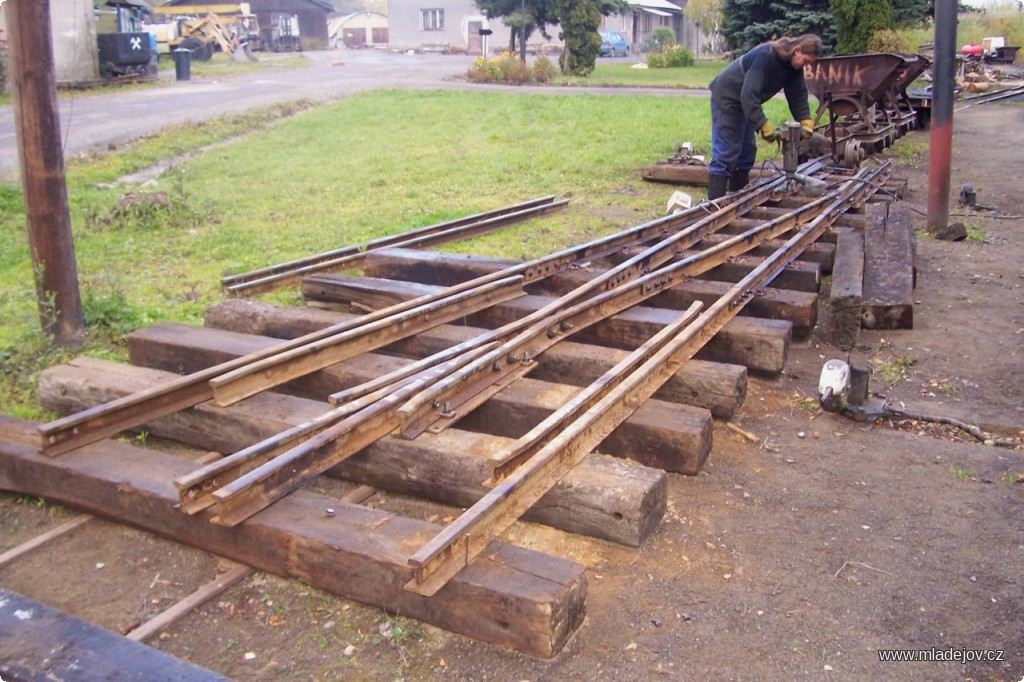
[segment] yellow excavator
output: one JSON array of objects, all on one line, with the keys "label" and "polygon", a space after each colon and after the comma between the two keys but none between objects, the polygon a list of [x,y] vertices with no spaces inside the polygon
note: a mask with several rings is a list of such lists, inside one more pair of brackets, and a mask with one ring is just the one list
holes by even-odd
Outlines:
[{"label": "yellow excavator", "polygon": [[217,49],[232,56],[235,61],[258,61],[252,51],[260,49],[260,33],[256,15],[251,13],[249,3],[221,4],[176,6],[162,6],[154,8],[154,14],[170,17],[166,23],[146,25],[146,29],[156,36],[158,53],[169,54],[182,47],[191,51],[191,60],[209,60]]}]

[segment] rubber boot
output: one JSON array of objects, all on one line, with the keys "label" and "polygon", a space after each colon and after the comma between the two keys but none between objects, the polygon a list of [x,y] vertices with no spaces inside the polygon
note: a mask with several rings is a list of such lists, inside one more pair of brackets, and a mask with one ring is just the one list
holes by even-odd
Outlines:
[{"label": "rubber boot", "polygon": [[725,195],[727,191],[727,186],[730,179],[726,176],[709,174],[708,179],[708,199],[713,200],[721,197]]},{"label": "rubber boot", "polygon": [[750,170],[740,171],[738,170],[733,172],[729,180],[729,191],[734,192],[742,189],[749,184]]}]

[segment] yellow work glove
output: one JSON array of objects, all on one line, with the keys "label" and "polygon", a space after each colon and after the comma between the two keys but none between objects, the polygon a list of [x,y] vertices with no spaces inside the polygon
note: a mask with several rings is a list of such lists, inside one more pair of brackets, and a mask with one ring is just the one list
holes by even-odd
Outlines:
[{"label": "yellow work glove", "polygon": [[768,141],[772,141],[775,139],[776,135],[769,121],[767,119],[760,129],[760,133],[764,140]]},{"label": "yellow work glove", "polygon": [[810,139],[814,132],[813,125],[813,121],[810,119],[803,119],[800,121],[801,127],[801,134],[803,139]]}]

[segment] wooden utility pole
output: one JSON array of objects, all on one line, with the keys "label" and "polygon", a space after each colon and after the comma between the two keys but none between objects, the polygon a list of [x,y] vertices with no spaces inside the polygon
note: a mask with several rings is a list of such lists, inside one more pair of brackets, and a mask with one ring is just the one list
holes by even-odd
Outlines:
[{"label": "wooden utility pole", "polygon": [[6,0],[5,5],[11,63],[11,81],[23,189],[35,283],[43,332],[52,336],[58,346],[77,349],[84,343],[84,320],[79,289],[67,194],[56,93],[56,83],[53,52],[51,43],[50,0]]},{"label": "wooden utility pole", "polygon": [[930,128],[930,143],[927,229],[930,234],[939,234],[948,229],[953,130],[953,107],[956,67],[955,63],[957,20],[957,0],[935,0],[935,13],[932,106]]}]

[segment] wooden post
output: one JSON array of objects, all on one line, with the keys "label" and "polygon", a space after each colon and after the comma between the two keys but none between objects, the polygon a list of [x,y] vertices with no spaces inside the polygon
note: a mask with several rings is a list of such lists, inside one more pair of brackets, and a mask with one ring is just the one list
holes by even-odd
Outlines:
[{"label": "wooden post", "polygon": [[933,235],[944,231],[948,228],[949,212],[949,196],[952,156],[953,124],[953,105],[955,82],[955,47],[957,27],[957,3],[953,0],[937,0],[934,5],[935,11],[933,77],[933,96],[931,113],[927,229]]},{"label": "wooden post", "polygon": [[52,336],[58,346],[77,349],[84,343],[84,321],[79,290],[65,178],[50,26],[50,0],[8,0],[7,7],[7,23],[10,34],[11,81],[23,188],[34,276],[43,332]]}]

